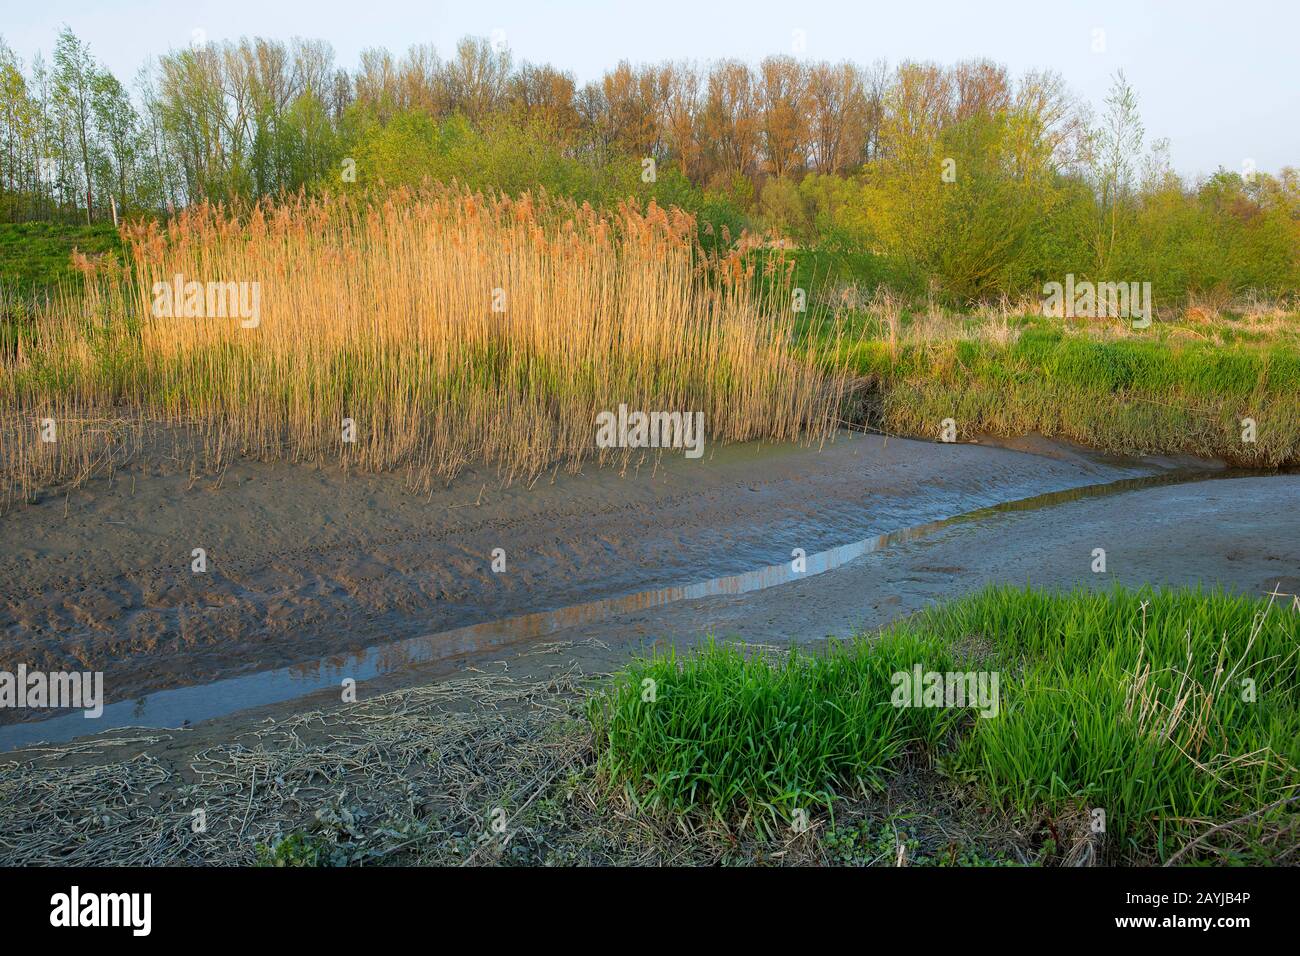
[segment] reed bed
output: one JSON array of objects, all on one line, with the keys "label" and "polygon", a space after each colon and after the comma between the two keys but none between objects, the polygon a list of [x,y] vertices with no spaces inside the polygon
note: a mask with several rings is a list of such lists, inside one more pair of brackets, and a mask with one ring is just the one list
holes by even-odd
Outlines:
[{"label": "reed bed", "polygon": [[[237,213],[212,207],[191,208],[169,223],[127,227],[132,264],[122,273],[95,276],[80,295],[64,294],[38,309],[29,334],[18,336],[0,365],[0,480],[11,495],[29,496],[47,484],[80,479],[114,461],[103,433],[79,423],[110,422],[118,451],[155,444],[159,428],[185,430],[190,466],[210,470],[235,457],[343,463],[367,469],[406,468],[421,487],[479,463],[495,467],[506,481],[531,478],[553,467],[626,462],[633,450],[596,448],[596,414],[619,409],[704,413],[706,441],[821,440],[830,434],[844,390],[843,378],[791,348],[791,314],[772,305],[790,273],[780,262],[747,263],[740,251],[706,254],[697,241],[696,221],[682,211],[625,204],[608,214],[544,196],[485,196],[451,186],[431,186],[368,204],[327,197]],[[180,317],[160,314],[158,291],[179,276],[183,282],[243,284],[245,313]],[[39,439],[40,419],[61,423],[58,449]]]}]

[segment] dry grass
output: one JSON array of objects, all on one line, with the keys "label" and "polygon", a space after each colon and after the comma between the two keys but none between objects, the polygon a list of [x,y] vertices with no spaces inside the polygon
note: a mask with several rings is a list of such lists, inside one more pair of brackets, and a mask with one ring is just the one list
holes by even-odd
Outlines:
[{"label": "dry grass", "polygon": [[[20,760],[0,761],[0,862],[11,865],[246,865],[261,862],[379,864],[489,865],[500,864],[694,865],[741,864],[895,864],[899,846],[909,866],[920,853],[937,860],[975,846],[1029,863],[1039,839],[970,798],[949,809],[949,788],[930,773],[902,775],[886,794],[840,807],[836,824],[817,816],[808,830],[762,841],[687,815],[666,821],[647,816],[593,787],[591,733],[579,719],[588,685],[606,675],[587,673],[568,656],[577,646],[561,642],[537,645],[524,655],[542,661],[547,677],[521,680],[499,661],[470,676],[376,696],[345,708],[306,712],[248,729],[230,742],[186,742],[186,731],[133,732],[24,751]],[[504,812],[504,831],[491,828],[497,808]],[[201,809],[205,830],[196,831],[194,811]],[[291,835],[299,840],[267,853]]]},{"label": "dry grass", "polygon": [[[707,441],[822,439],[834,422],[843,383],[791,353],[789,312],[766,306],[788,271],[775,262],[761,275],[738,254],[707,256],[696,241],[696,223],[684,212],[626,205],[610,216],[544,197],[491,198],[448,187],[434,187],[368,207],[339,200],[302,201],[240,217],[207,207],[188,211],[163,228],[154,223],[127,230],[135,265],[130,275],[96,276],[84,296],[65,295],[38,312],[33,335],[1,360],[0,483],[18,495],[94,473],[112,459],[103,433],[74,424],[87,419],[123,421],[138,431],[149,423],[183,424],[194,437],[188,458],[208,470],[237,455],[307,461],[338,460],[368,469],[409,467],[415,485],[452,477],[472,461],[495,465],[506,481],[532,477],[559,463],[615,462],[627,452],[595,448],[595,415],[625,403],[630,409],[704,412]],[[186,281],[258,283],[260,316],[255,328],[234,317],[169,318],[152,315],[153,285],[181,274]],[[59,421],[61,448],[42,447],[35,425],[41,417]],[[343,419],[355,421],[355,444],[343,442]]]},{"label": "dry grass", "polygon": [[[491,811],[498,805],[514,816],[578,762],[586,743],[584,735],[557,733],[552,724],[568,712],[580,676],[568,666],[542,682],[515,681],[506,672],[493,672],[380,696],[332,713],[308,711],[240,735],[237,740],[187,752],[177,760],[157,758],[153,751],[177,732],[105,738],[26,751],[29,762],[8,761],[0,778],[0,860],[7,865],[148,865],[194,863],[250,865],[289,832],[304,832],[350,862],[378,862],[416,848],[436,848],[442,862],[477,859],[479,838],[487,836]],[[144,751],[126,758],[104,757],[137,746]],[[542,645],[534,653],[550,653],[555,645]],[[195,810],[202,810],[202,827],[196,827]]]}]

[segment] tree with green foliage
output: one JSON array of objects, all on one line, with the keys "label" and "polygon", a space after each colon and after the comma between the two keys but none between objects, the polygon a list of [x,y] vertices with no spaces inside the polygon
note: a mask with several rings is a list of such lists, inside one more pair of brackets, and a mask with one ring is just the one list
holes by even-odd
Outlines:
[{"label": "tree with green foliage", "polygon": [[65,149],[69,149],[79,166],[86,204],[85,211],[87,225],[92,221],[94,206],[93,184],[94,180],[92,169],[98,160],[98,149],[94,134],[94,96],[99,73],[87,47],[66,26],[60,33],[54,49],[54,104]]}]

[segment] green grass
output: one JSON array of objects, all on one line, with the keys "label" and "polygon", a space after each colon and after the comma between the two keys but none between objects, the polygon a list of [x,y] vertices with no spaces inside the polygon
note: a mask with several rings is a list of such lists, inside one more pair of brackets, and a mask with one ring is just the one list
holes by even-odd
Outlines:
[{"label": "green grass", "polygon": [[[736,649],[711,643],[689,657],[657,656],[631,664],[588,709],[597,742],[599,779],[647,812],[699,814],[731,826],[771,831],[794,820],[794,810],[831,809],[838,796],[879,787],[910,760],[936,766],[956,784],[974,784],[984,800],[1023,816],[1105,813],[1105,847],[1116,860],[1165,859],[1203,830],[1261,810],[1300,793],[1300,613],[1250,598],[1188,589],[1054,593],[1012,588],[992,588],[912,617],[877,636],[832,646],[824,655],[746,656]],[[999,673],[999,714],[984,719],[969,708],[898,708],[891,705],[891,675],[919,663],[924,671],[978,671]],[[1270,809],[1225,831],[1214,852],[1229,860],[1264,858],[1289,844],[1269,838],[1296,821],[1294,802]]]},{"label": "green grass", "polygon": [[609,782],[625,786],[628,796],[649,812],[703,809],[722,822],[736,815],[766,831],[789,820],[796,809],[831,808],[834,787],[878,788],[913,739],[934,743],[954,716],[890,707],[888,694],[863,693],[866,688],[889,687],[890,674],[920,660],[944,670],[952,658],[938,641],[906,635],[880,649],[860,641],[823,656],[790,655],[782,661],[746,655],[733,646],[711,643],[684,659],[670,653],[632,664],[603,697],[594,698],[588,713],[601,743],[600,772]]},{"label": "green grass", "polygon": [[[993,642],[992,665],[1005,672],[1003,712],[997,719],[975,721],[960,741],[952,768],[976,779],[994,800],[1027,815],[1044,808],[1055,812],[1074,802],[1106,811],[1107,833],[1124,855],[1151,852],[1162,859],[1189,837],[1188,820],[1224,822],[1298,793],[1300,756],[1300,615],[1289,608],[1224,594],[1168,590],[1060,596],[1001,587],[929,614],[909,625],[948,643],[976,633]],[[1256,833],[1284,815],[1264,816]]]},{"label": "green grass", "polygon": [[121,252],[120,236],[111,224],[73,225],[48,222],[27,222],[23,223],[0,223],[0,286],[21,296],[39,295],[63,284],[80,285],[81,275],[72,267],[71,258],[74,249],[88,255]]},{"label": "green grass", "polygon": [[[1125,454],[1187,454],[1220,458],[1240,466],[1277,467],[1300,463],[1300,319],[1265,332],[1215,333],[1216,341],[1188,339],[1177,326],[1155,330],[1149,338],[1108,338],[1103,330],[1051,327],[1045,319],[1027,317],[1008,322],[1012,332],[1005,342],[987,335],[987,322],[951,320],[947,337],[921,342],[901,334],[897,348],[891,349],[881,324],[859,317],[837,344],[813,323],[805,327],[804,346],[830,364],[841,362],[869,383],[876,398],[869,426],[891,433],[935,438],[944,418],[956,420],[960,441],[983,433],[1013,438],[1031,431],[1073,441],[1104,451]],[[1243,441],[1242,419],[1256,421],[1255,441]],[[913,324],[905,319],[900,326],[904,333]]]}]

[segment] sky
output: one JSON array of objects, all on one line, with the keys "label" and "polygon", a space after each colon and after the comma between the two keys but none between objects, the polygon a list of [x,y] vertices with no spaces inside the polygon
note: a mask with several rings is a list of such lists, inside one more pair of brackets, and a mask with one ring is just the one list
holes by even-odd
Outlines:
[{"label": "sky", "polygon": [[196,36],[215,41],[250,36],[324,39],[334,47],[337,65],[353,68],[364,48],[383,45],[398,54],[414,43],[432,42],[444,57],[464,35],[503,37],[516,60],[551,63],[585,83],[623,59],[636,63],[685,58],[703,62],[728,56],[755,62],[772,53],[796,53],[811,60],[930,60],[947,64],[974,57],[991,58],[1018,74],[1028,69],[1054,68],[1099,113],[1115,71],[1122,69],[1137,92],[1148,141],[1167,137],[1173,167],[1188,177],[1210,174],[1220,167],[1275,172],[1283,166],[1300,166],[1300,73],[1296,43],[1300,32],[1300,3],[1296,0],[1099,2],[971,2],[967,0],[861,0],[857,2],[674,0],[551,2],[540,0],[424,2],[417,0],[221,0],[210,2],[163,0],[0,0],[0,34],[26,63],[40,50],[48,60],[58,30],[66,23],[123,82],[129,84],[145,59],[188,45]]}]

